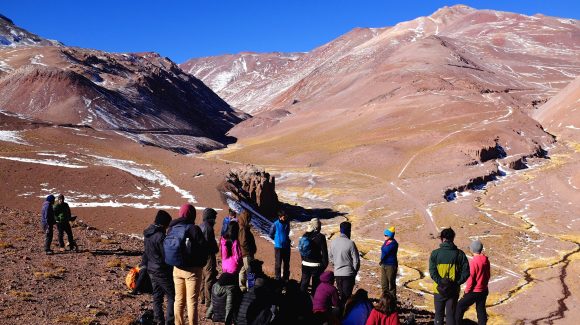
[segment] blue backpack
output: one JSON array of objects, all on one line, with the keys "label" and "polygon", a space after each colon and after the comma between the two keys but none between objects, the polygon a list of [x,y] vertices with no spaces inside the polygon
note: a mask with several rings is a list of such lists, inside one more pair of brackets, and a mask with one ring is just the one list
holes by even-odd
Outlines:
[{"label": "blue backpack", "polygon": [[303,258],[307,258],[311,256],[313,247],[312,239],[306,233],[300,238],[299,242],[298,249],[300,253]]},{"label": "blue backpack", "polygon": [[164,249],[165,261],[168,265],[180,267],[183,266],[188,266],[187,261],[191,251],[191,242],[187,235],[189,230],[192,225],[184,224],[179,224],[172,227],[164,240],[163,247]]}]

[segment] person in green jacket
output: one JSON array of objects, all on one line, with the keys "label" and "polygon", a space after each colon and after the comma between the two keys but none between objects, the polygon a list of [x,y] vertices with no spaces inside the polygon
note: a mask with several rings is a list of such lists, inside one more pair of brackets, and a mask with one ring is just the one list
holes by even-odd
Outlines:
[{"label": "person in green jacket", "polygon": [[[456,325],[454,317],[459,296],[460,285],[467,281],[470,274],[469,267],[469,263],[465,253],[454,244],[455,232],[450,228],[446,228],[441,231],[440,237],[441,243],[439,248],[432,251],[429,263],[429,268],[430,276],[434,282],[435,325],[443,324],[444,317],[447,325]],[[443,294],[441,285],[445,285],[446,282],[451,284],[446,286],[452,288],[448,295]],[[450,280],[442,280],[447,277]]]},{"label": "person in green jacket", "polygon": [[58,238],[59,246],[63,251],[65,247],[64,242],[64,233],[66,233],[68,238],[69,250],[78,250],[78,246],[76,244],[73,237],[72,230],[69,222],[75,220],[71,215],[70,207],[65,201],[64,194],[59,194],[59,195],[53,209],[58,232]]}]

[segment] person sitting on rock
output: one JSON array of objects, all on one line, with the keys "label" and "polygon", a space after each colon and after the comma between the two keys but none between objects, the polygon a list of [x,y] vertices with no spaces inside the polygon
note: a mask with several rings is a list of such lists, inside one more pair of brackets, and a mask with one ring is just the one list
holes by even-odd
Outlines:
[{"label": "person sitting on rock", "polygon": [[337,288],[334,285],[334,273],[331,271],[324,271],[320,277],[320,283],[317,288],[313,300],[313,309],[314,317],[317,321],[317,323],[324,324],[324,323],[335,324],[339,323],[337,315],[339,315],[339,296]]},{"label": "person sitting on rock", "polygon": [[212,288],[212,299],[210,307],[207,309],[206,314],[207,318],[215,322],[223,322],[227,325],[233,324],[235,321],[241,295],[241,292],[238,285],[239,278],[237,273],[222,273]]},{"label": "person sitting on rock", "polygon": [[[152,284],[154,320],[159,324],[163,324],[170,325],[174,324],[174,306],[175,290],[173,282],[172,267],[165,262],[165,257],[163,245],[166,234],[166,230],[172,219],[170,215],[164,210],[159,210],[156,215],[154,223],[144,230],[144,256],[143,258],[146,263],[146,269]],[[163,310],[163,303],[164,297],[167,301],[167,306],[165,316]]]},{"label": "person sitting on rock", "polygon": [[[289,236],[290,230],[290,225],[287,219],[286,213],[283,211],[279,211],[278,218],[272,225],[269,231],[269,237],[274,240],[275,264],[275,279],[278,280],[282,279],[286,283],[290,276],[290,240]],[[282,265],[283,263],[283,274],[281,274]]]},{"label": "person sitting on rock", "polygon": [[41,224],[45,237],[44,249],[46,254],[52,254],[51,245],[53,237],[53,225],[55,224],[55,220],[53,206],[55,199],[54,195],[50,194],[52,195],[48,195],[42,206],[41,213]]},{"label": "person sitting on rock", "polygon": [[396,311],[396,303],[394,303],[394,298],[388,291],[383,293],[376,307],[372,309],[371,313],[366,321],[365,325],[400,325],[399,317]]},{"label": "person sitting on rock", "polygon": [[59,194],[54,208],[55,219],[57,227],[58,233],[58,241],[60,249],[64,250],[65,247],[64,242],[64,233],[68,234],[67,235],[68,243],[69,250],[78,249],[73,237],[72,228],[69,222],[74,220],[71,215],[71,211],[69,205],[65,201],[64,194]]}]

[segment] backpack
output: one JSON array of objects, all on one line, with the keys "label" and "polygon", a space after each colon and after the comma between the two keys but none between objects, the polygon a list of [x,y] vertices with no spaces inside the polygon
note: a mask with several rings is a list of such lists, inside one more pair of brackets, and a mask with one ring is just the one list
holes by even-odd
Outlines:
[{"label": "backpack", "polygon": [[298,249],[302,257],[303,258],[307,258],[311,256],[312,254],[314,244],[313,244],[312,240],[309,235],[306,233],[299,239]]},{"label": "backpack", "polygon": [[130,290],[135,290],[137,285],[137,281],[139,274],[140,270],[141,269],[137,266],[130,269],[125,279],[125,282],[127,286]]},{"label": "backpack", "polygon": [[[454,280],[449,277],[449,273],[450,267],[444,277],[440,281],[440,282],[437,286],[437,290],[439,294],[446,298],[451,298],[458,295],[460,287],[458,283]],[[459,255],[459,251],[458,251],[453,261],[452,267],[456,268],[455,273],[457,277],[457,259]]]},{"label": "backpack", "polygon": [[192,225],[184,224],[178,224],[173,226],[165,238],[163,244],[165,258],[165,262],[169,265],[178,267],[189,266],[191,249],[191,241],[188,235],[189,230]]}]

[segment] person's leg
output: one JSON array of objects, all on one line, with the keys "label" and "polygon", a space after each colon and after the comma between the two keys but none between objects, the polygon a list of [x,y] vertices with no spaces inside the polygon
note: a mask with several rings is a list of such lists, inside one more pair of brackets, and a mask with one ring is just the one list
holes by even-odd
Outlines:
[{"label": "person's leg", "polygon": [[445,316],[445,305],[446,299],[441,296],[441,295],[436,293],[434,296],[435,317],[434,322],[435,325],[443,325],[443,320]]},{"label": "person's leg", "polygon": [[153,291],[152,296],[154,319],[158,324],[164,324],[165,320],[163,311],[163,307],[164,291],[159,278],[152,274],[149,274],[152,284]]},{"label": "person's leg", "polygon": [[51,250],[50,246],[51,246],[52,241],[53,237],[53,227],[54,226],[50,225],[45,228],[45,252],[50,252]]},{"label": "person's leg", "polygon": [[74,240],[73,234],[72,232],[72,228],[69,222],[65,222],[67,223],[64,223],[64,229],[67,236],[69,248],[71,250],[74,248],[76,248],[76,243]]},{"label": "person's leg", "polygon": [[165,317],[166,325],[174,325],[175,321],[174,313],[175,291],[175,287],[173,281],[172,274],[168,273],[165,279],[165,287],[164,285],[166,299],[167,299],[166,313]]},{"label": "person's leg", "polygon": [[337,289],[339,294],[339,299],[341,303],[345,294],[344,291],[344,286],[343,281],[344,283],[344,277],[340,276],[335,276],[335,280],[336,286]]},{"label": "person's leg", "polygon": [[476,295],[472,292],[463,295],[463,296],[458,302],[456,308],[455,316],[455,320],[456,324],[461,324],[463,320],[464,314],[469,308],[476,300]]},{"label": "person's leg", "polygon": [[458,299],[458,295],[455,297],[453,297],[446,300],[445,305],[445,314],[446,324],[449,325],[455,325],[455,316],[457,303]]},{"label": "person's leg", "polygon": [[186,280],[187,294],[188,316],[189,321],[189,325],[195,325],[199,324],[198,309],[199,307],[198,302],[202,281],[202,274],[203,272],[201,267],[196,267],[191,269],[191,273],[189,275]]},{"label": "person's leg", "polygon": [[388,291],[395,299],[395,305],[397,300],[396,291],[396,284],[397,268],[396,264],[391,266],[387,266],[387,273]]},{"label": "person's leg", "polygon": [[289,246],[288,248],[286,248],[282,249],[282,255],[283,269],[283,273],[282,277],[284,281],[288,281],[290,277],[290,257],[291,251]]},{"label": "person's leg", "polygon": [[60,248],[64,248],[65,247],[64,242],[64,229],[65,231],[64,224],[62,223],[56,223],[58,233],[57,237],[58,239],[58,243]]},{"label": "person's leg", "polygon": [[184,276],[184,271],[174,266],[173,271],[173,279],[175,287],[174,311],[175,325],[184,325],[184,314],[186,291],[186,284]]},{"label": "person's leg", "polygon": [[239,286],[242,291],[243,292],[247,291],[247,273],[249,270],[249,266],[250,262],[253,258],[250,256],[246,256],[242,258],[243,262],[243,265],[240,271],[239,276]]},{"label": "person's leg", "polygon": [[233,324],[235,316],[235,295],[233,286],[227,286],[225,287],[226,293],[226,299],[225,324],[228,325]]},{"label": "person's leg", "polygon": [[[307,292],[311,277],[311,275],[310,268],[304,265],[301,265],[302,274],[301,275],[300,288],[302,292]],[[311,293],[314,294],[314,291]]]},{"label": "person's leg", "polygon": [[381,274],[381,286],[382,292],[384,295],[384,293],[389,291],[389,285],[387,273],[387,266],[383,265],[381,265],[381,270],[380,268]]},{"label": "person's leg", "polygon": [[478,323],[478,325],[486,325],[487,323],[487,318],[486,307],[485,307],[488,294],[487,290],[486,292],[484,292],[478,293],[478,296],[476,302],[476,308]]},{"label": "person's leg", "polygon": [[280,280],[281,278],[281,269],[282,257],[282,253],[281,249],[277,248],[275,248],[275,278],[276,280]]}]

